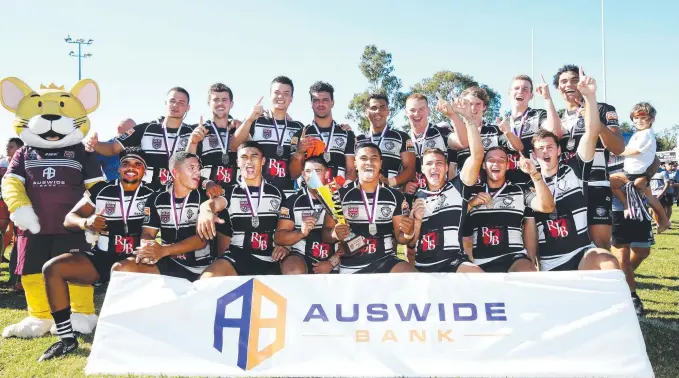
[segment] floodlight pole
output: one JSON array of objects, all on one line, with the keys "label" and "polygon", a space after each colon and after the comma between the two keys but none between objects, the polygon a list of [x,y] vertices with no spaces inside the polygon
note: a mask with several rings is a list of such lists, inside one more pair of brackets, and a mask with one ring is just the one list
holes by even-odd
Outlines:
[{"label": "floodlight pole", "polygon": [[70,56],[78,58],[78,80],[81,80],[82,74],[82,58],[89,58],[93,54],[89,53],[82,55],[82,45],[91,45],[93,42],[92,38],[86,41],[83,39],[72,39],[69,35],[64,39],[66,43],[77,44],[78,46],[78,52],[76,55],[72,50],[69,54]]}]

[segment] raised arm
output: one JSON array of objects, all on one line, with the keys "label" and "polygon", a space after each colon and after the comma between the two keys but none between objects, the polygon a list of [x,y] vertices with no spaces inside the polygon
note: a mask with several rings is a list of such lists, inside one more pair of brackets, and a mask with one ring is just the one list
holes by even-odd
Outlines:
[{"label": "raised arm", "polygon": [[236,151],[239,145],[249,139],[250,135],[251,127],[259,117],[260,117],[264,114],[264,110],[261,104],[264,97],[262,95],[252,110],[252,111],[248,118],[234,131],[234,134],[230,141],[230,147],[232,151]]},{"label": "raised arm", "polygon": [[597,142],[602,124],[599,118],[599,114],[596,97],[596,91],[597,87],[595,79],[589,76],[585,76],[581,66],[578,87],[585,100],[585,112],[584,116],[585,128],[585,132],[580,141],[577,152],[583,161],[588,162],[592,160],[594,156]]},{"label": "raised arm", "polygon": [[565,131],[555,106],[551,98],[551,95],[549,91],[549,87],[545,80],[543,75],[541,74],[542,83],[536,87],[536,93],[543,98],[546,107],[547,117],[545,121],[542,125],[542,128],[555,134],[560,139],[561,139]]},{"label": "raised arm", "polygon": [[466,122],[466,127],[469,144],[470,155],[465,162],[460,172],[460,177],[463,183],[468,186],[472,186],[477,182],[479,173],[484,157],[484,148],[482,144],[479,129],[477,125],[470,120],[472,120],[469,102],[465,100],[465,112],[469,111],[469,116],[465,116]]}]

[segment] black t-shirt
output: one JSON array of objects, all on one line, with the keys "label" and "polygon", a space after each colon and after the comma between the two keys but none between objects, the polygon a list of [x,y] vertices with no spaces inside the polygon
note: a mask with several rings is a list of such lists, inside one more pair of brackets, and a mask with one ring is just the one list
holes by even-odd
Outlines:
[{"label": "black t-shirt", "polygon": [[413,144],[409,136],[404,132],[390,128],[387,125],[388,130],[384,131],[384,139],[381,134],[373,135],[369,130],[364,134],[358,135],[356,145],[357,147],[364,143],[374,143],[378,145],[382,153],[382,164],[381,173],[384,177],[391,178],[397,176],[402,169],[401,153],[408,152],[415,152]]},{"label": "black t-shirt", "polygon": [[291,149],[291,154],[296,152],[297,148],[297,143],[306,128],[306,137],[314,137],[322,140],[326,145],[326,151],[330,152],[330,162],[328,162],[328,169],[326,179],[330,179],[338,176],[342,176],[346,178],[346,156],[354,157],[356,137],[353,131],[345,131],[333,121],[332,127],[322,128],[312,123],[296,133],[293,139]]},{"label": "black t-shirt", "polygon": [[[235,129],[230,129],[217,127],[211,120],[205,122],[204,126],[209,132],[198,146],[197,153],[201,160],[202,167],[201,172],[201,176],[218,183],[230,184],[236,182],[238,173],[237,162],[237,154],[229,146],[231,139],[234,135]],[[228,163],[224,164],[222,158],[225,147],[228,155]]]},{"label": "black t-shirt", "polygon": [[326,213],[322,203],[317,199],[309,196],[307,187],[302,189],[290,197],[286,199],[280,211],[280,219],[292,220],[295,224],[294,230],[301,230],[305,218],[312,216],[317,216],[317,221],[316,225],[309,235],[292,246],[292,251],[304,255],[316,261],[325,261],[335,253],[335,246],[322,241],[323,220]]},{"label": "black t-shirt", "polygon": [[429,123],[423,135],[415,135],[413,130],[410,131],[411,142],[413,143],[416,156],[416,168],[415,181],[419,186],[421,188],[426,189],[427,183],[425,175],[421,173],[422,155],[425,150],[435,148],[440,150],[447,154],[448,162],[455,162],[457,159],[457,152],[449,148],[447,143],[449,135],[453,132],[450,128],[437,126]]}]

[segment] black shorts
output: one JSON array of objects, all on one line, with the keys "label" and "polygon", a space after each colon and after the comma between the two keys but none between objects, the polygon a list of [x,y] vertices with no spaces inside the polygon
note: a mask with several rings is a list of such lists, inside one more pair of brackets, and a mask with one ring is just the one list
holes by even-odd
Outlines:
[{"label": "black shorts", "polygon": [[484,272],[499,273],[507,273],[515,262],[523,259],[531,261],[526,252],[522,250],[522,252],[513,253],[509,253],[495,259],[482,264],[476,263]]},{"label": "black shorts", "polygon": [[127,254],[116,254],[102,251],[96,248],[83,252],[92,264],[99,275],[99,278],[96,284],[103,284],[108,282],[110,278],[112,266],[116,263],[135,255]]},{"label": "black shorts", "polygon": [[612,223],[611,215],[612,201],[611,202],[612,195],[610,187],[587,187],[588,213],[588,225],[611,225]]},{"label": "black shorts", "polygon": [[[314,274],[314,268],[313,264],[322,261],[326,261],[329,259],[324,259],[320,260],[306,255],[298,252],[291,252],[283,261],[288,258],[294,256],[298,257],[303,260],[306,266],[306,270],[307,274]],[[339,266],[337,266],[329,273],[334,274],[339,273]]]},{"label": "black shorts", "polygon": [[647,242],[654,243],[654,237],[651,222],[652,221],[646,220],[641,221],[629,219],[625,219],[623,211],[614,211],[612,214],[613,223],[612,230],[612,245],[627,245],[636,242]]},{"label": "black shorts", "polygon": [[68,234],[29,235],[17,236],[17,263],[15,271],[16,275],[23,275],[38,274],[42,272],[43,265],[52,258],[65,253],[74,253],[83,252],[91,248],[85,241],[84,233],[66,233]]},{"label": "black shorts", "polygon": [[191,282],[193,282],[199,279],[202,271],[200,273],[190,270],[186,267],[175,261],[171,257],[167,256],[162,258],[156,263],[156,267],[157,267],[161,275],[162,275],[185,279]]},{"label": "black shorts", "polygon": [[659,198],[659,202],[665,207],[672,206],[674,201],[674,194],[672,193],[666,193],[661,197]]},{"label": "black shorts", "polygon": [[456,273],[459,268],[463,263],[467,262],[471,263],[467,255],[460,253],[451,258],[432,265],[423,266],[416,263],[416,267],[420,272],[433,273],[437,272],[444,273]]},{"label": "black shorts", "polygon": [[281,273],[280,262],[269,262],[261,260],[248,253],[243,252],[240,250],[232,250],[227,252],[219,258],[229,261],[239,276],[271,275],[280,275]]},{"label": "black shorts", "polygon": [[394,255],[388,255],[383,257],[378,260],[373,262],[367,266],[355,272],[356,274],[373,273],[390,273],[393,268],[398,264],[405,261],[400,259]]},{"label": "black shorts", "polygon": [[581,249],[578,253],[571,257],[568,261],[549,270],[550,271],[575,271],[579,270],[579,265],[586,252],[590,250],[593,246]]}]

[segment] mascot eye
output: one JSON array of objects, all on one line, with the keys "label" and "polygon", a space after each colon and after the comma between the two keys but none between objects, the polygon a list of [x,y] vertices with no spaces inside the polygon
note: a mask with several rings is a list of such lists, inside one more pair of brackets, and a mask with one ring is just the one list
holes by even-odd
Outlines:
[{"label": "mascot eye", "polygon": [[60,101],[60,106],[63,108],[65,105],[63,101],[61,103]]},{"label": "mascot eye", "polygon": [[40,100],[38,103],[38,107],[42,107],[42,103]]}]

